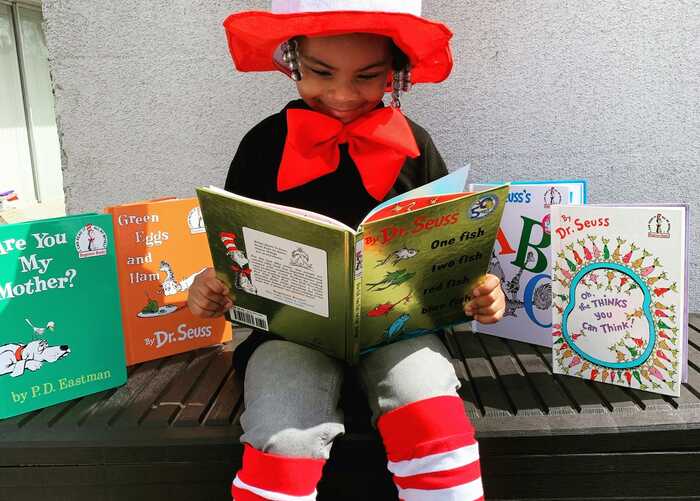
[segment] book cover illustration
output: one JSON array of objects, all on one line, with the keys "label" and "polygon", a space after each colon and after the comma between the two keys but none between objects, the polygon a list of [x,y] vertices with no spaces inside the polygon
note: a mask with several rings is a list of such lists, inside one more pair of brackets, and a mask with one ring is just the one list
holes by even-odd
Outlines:
[{"label": "book cover illustration", "polygon": [[553,246],[553,372],[621,386],[679,397],[681,383],[687,376],[687,209],[681,206],[633,207],[597,206],[557,206],[552,209]]},{"label": "book cover illustration", "polygon": [[126,381],[126,372],[116,273],[114,242],[111,219],[106,215],[88,214],[0,226],[0,314],[4,328],[0,336],[0,418],[9,417],[118,386]]},{"label": "book cover illustration", "polygon": [[197,274],[211,265],[205,230],[200,210],[196,198],[182,199],[167,198],[153,201],[126,204],[107,208],[113,219],[126,348],[127,365],[167,356],[226,341],[231,337],[231,326],[223,318],[205,319],[194,316],[187,307],[187,292]]},{"label": "book cover illustration", "polygon": [[[555,204],[586,204],[586,181],[552,181],[516,182],[512,183],[495,246],[491,258],[489,272],[499,277],[506,300],[506,308],[503,318],[495,324],[481,324],[475,321],[472,329],[478,332],[535,344],[551,348],[551,307],[552,301],[550,251],[551,238],[550,231],[550,207]],[[469,185],[472,190],[486,189],[493,183]]]},{"label": "book cover illustration", "polygon": [[[388,272],[394,260],[441,239],[453,242],[439,245],[431,259],[439,261],[438,255],[459,257],[460,247],[474,242],[457,242],[459,230],[467,219],[452,213],[464,214],[480,199],[486,210],[500,216],[502,204],[492,203],[504,199],[507,187],[494,190],[492,198],[462,193],[466,179],[466,168],[444,177],[436,185],[421,188],[420,196],[413,198],[405,193],[397,202],[386,204],[374,211],[357,230],[327,217],[302,210],[253,200],[213,188],[199,188],[198,194],[205,219],[214,266],[220,279],[230,287],[235,305],[230,312],[233,320],[281,335],[290,340],[311,346],[338,358],[355,361],[359,355],[360,333],[369,324],[361,315],[363,268],[373,281],[375,270],[368,270],[379,259],[385,259],[385,267],[377,267],[376,274]],[[390,220],[396,228],[404,228],[405,234],[386,247],[384,241],[375,248],[384,247],[381,258],[371,248],[372,232],[383,231],[374,226]],[[396,272],[387,279],[395,284],[414,287],[424,272],[407,271],[400,277]],[[383,275],[367,293],[381,293],[396,285],[381,283]],[[387,329],[385,316],[375,315],[382,324],[377,342],[382,342],[381,333]],[[419,294],[413,293],[402,303],[416,305]],[[400,214],[395,210],[397,203],[406,209]],[[460,312],[461,308],[458,303],[453,311]],[[436,327],[433,322],[425,327]]]},{"label": "book cover illustration", "polygon": [[462,306],[471,299],[471,292],[481,277],[486,273],[508,192],[506,185],[470,195],[458,194],[415,198],[395,203],[377,212],[364,223],[360,248],[363,252],[360,296],[359,347],[360,351],[431,332],[452,324],[466,321]]}]

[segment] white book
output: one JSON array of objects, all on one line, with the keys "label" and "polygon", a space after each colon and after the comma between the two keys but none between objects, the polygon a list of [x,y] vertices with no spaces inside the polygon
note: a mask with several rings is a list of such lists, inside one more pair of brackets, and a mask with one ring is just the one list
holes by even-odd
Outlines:
[{"label": "white book", "polygon": [[[551,181],[515,182],[511,184],[497,241],[492,254],[489,271],[500,278],[506,301],[506,310],[503,318],[495,324],[481,324],[475,321],[472,328],[478,332],[540,345],[551,347],[551,321],[550,206],[554,204],[586,204],[586,181]],[[489,184],[470,184],[470,190],[481,190],[493,185]]]}]

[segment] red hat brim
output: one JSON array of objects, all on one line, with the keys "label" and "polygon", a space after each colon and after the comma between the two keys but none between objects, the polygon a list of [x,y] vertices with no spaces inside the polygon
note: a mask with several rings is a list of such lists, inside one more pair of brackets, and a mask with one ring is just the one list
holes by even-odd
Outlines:
[{"label": "red hat brim", "polygon": [[388,36],[408,57],[411,63],[411,79],[413,83],[440,82],[447,78],[452,68],[452,60],[449,43],[453,33],[443,24],[409,14],[357,11],[308,12],[277,14],[261,11],[246,11],[230,15],[224,22],[228,40],[229,49],[236,67],[240,71],[266,71],[279,70],[272,56],[281,44],[296,36],[329,36],[350,33],[370,33]]}]

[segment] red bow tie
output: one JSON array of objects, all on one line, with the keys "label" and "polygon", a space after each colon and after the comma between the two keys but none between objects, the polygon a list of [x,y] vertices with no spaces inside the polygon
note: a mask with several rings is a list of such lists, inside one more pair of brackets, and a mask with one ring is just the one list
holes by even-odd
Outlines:
[{"label": "red bow tie", "polygon": [[405,117],[397,109],[386,107],[371,112],[346,125],[340,121],[318,112],[296,109],[287,109],[287,137],[278,174],[277,187],[279,192],[300,186],[336,170],[340,161],[339,144],[348,143],[348,152],[356,165],[366,190],[376,200],[381,201],[392,187],[407,157],[416,158],[419,153],[412,131]]}]

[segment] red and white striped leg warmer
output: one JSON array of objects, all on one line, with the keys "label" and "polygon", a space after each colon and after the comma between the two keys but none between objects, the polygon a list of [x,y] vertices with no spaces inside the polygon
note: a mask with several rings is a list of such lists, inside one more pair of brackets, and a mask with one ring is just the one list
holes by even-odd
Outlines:
[{"label": "red and white striped leg warmer", "polygon": [[320,479],[325,460],[307,458],[289,457],[266,453],[257,450],[248,444],[244,444],[243,467],[238,472],[233,482],[231,491],[234,501],[258,501],[262,500],[281,501],[316,501],[316,486]]},{"label": "red and white striped leg warmer", "polygon": [[384,442],[389,461],[388,466],[399,492],[399,498],[403,501],[472,501],[483,500],[483,491],[481,479],[478,446],[471,423],[465,412],[462,399],[456,396],[439,396],[408,404],[386,413],[379,418],[377,425]]}]

